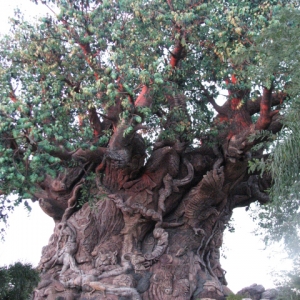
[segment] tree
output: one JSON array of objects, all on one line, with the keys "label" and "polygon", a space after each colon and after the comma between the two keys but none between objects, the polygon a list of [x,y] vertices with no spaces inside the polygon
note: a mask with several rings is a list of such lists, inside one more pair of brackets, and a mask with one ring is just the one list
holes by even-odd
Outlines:
[{"label": "tree", "polygon": [[299,289],[300,287],[299,266],[299,258],[295,258],[293,262],[293,266],[292,270],[288,271],[282,271],[278,274],[275,275],[277,279],[276,280],[277,289],[278,293],[278,299],[283,300],[287,299],[290,300],[296,300],[300,299]]},{"label": "tree", "polygon": [[267,60],[265,69],[260,71],[263,73],[279,73],[284,74],[286,84],[285,88],[289,96],[293,98],[293,102],[287,106],[284,112],[285,117],[283,121],[284,129],[278,133],[278,137],[271,155],[264,167],[270,169],[273,179],[273,184],[270,190],[272,201],[260,210],[259,215],[259,223],[261,227],[260,233],[262,234],[267,245],[272,243],[281,241],[290,258],[293,260],[293,269],[288,272],[286,271],[281,273],[281,279],[278,283],[279,299],[299,299],[299,285],[300,281],[299,274],[299,252],[300,248],[299,227],[299,167],[300,163],[299,150],[300,135],[299,128],[299,113],[300,109],[299,104],[299,53],[297,40],[299,37],[299,10],[288,7],[281,10],[276,17],[276,22],[261,34],[252,50],[264,53]]},{"label": "tree", "polygon": [[265,237],[267,244],[271,242],[283,240],[286,249],[290,256],[297,259],[300,248],[299,227],[299,178],[300,154],[299,150],[300,134],[299,114],[300,110],[299,103],[299,62],[300,55],[297,41],[300,36],[298,29],[300,25],[299,10],[288,7],[280,10],[272,24],[256,39],[256,43],[247,55],[251,55],[251,51],[257,51],[264,54],[265,59],[264,69],[260,68],[261,77],[271,73],[281,74],[285,89],[289,95],[294,100],[285,109],[284,113],[285,117],[283,121],[284,129],[279,133],[271,155],[266,163],[265,168],[269,169],[273,178],[273,184],[270,191],[272,200],[264,209],[260,211],[260,224],[263,228],[262,233]]},{"label": "tree", "polygon": [[14,264],[0,268],[0,296],[2,300],[15,300],[13,299],[25,300],[29,299],[32,294],[33,290],[37,285],[39,281],[39,274],[37,270],[33,269],[31,264],[23,264],[19,262]]},{"label": "tree", "polygon": [[[29,198],[38,202],[45,213],[54,219],[56,225],[48,245],[44,248],[39,268],[42,272],[41,281],[33,299],[52,298],[71,299],[75,297],[101,299],[105,293],[112,299],[193,299],[204,298],[223,299],[227,293],[225,275],[219,261],[219,250],[222,244],[222,235],[235,207],[246,207],[256,201],[263,204],[270,200],[266,191],[272,184],[271,172],[264,172],[262,162],[268,158],[274,137],[282,128],[282,116],[279,112],[287,102],[293,102],[284,89],[286,81],[282,73],[271,73],[266,76],[253,72],[264,64],[265,54],[257,50],[246,59],[241,59],[254,43],[255,38],[275,22],[276,13],[286,6],[292,7],[290,1],[182,1],[178,0],[156,1],[43,0],[43,4],[48,6],[51,14],[34,24],[26,23],[18,13],[13,22],[11,34],[3,38],[0,51],[1,63],[0,149],[1,155],[0,189],[2,196],[2,206],[6,208],[7,194],[18,193],[20,202]],[[225,89],[229,93],[221,106],[215,100]],[[6,219],[5,209],[1,217]]]}]

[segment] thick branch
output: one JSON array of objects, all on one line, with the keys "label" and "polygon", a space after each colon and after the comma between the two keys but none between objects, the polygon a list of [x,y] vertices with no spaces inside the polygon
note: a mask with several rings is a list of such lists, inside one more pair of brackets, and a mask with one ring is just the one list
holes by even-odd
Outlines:
[{"label": "thick branch", "polygon": [[[279,105],[283,103],[283,101],[287,100],[288,96],[287,93],[283,92],[278,92],[276,93],[272,93],[271,97],[271,101],[270,106],[273,107]],[[250,114],[250,115],[254,115],[254,114],[259,112],[260,110],[260,104],[262,100],[262,97],[258,97],[258,98],[253,101],[254,100],[249,100],[247,103],[247,108]]]},{"label": "thick branch", "polygon": [[269,89],[265,87],[263,87],[263,94],[262,98],[260,102],[260,114],[259,118],[256,123],[255,128],[257,130],[262,130],[267,129],[267,128],[271,122],[271,119],[275,112],[278,113],[278,111],[272,112],[271,111],[271,105],[272,91],[273,87],[272,87]]},{"label": "thick branch", "polygon": [[55,148],[55,150],[50,150],[49,154],[55,157],[59,158],[64,161],[68,161],[72,159],[79,160],[81,160],[85,162],[90,162],[99,163],[102,161],[103,157],[107,150],[107,148],[101,147],[97,149],[92,151],[90,150],[85,150],[81,149],[81,148],[75,151],[69,152],[65,150],[62,146]]},{"label": "thick branch", "polygon": [[100,120],[96,111],[95,107],[89,109],[89,119],[92,127],[94,131],[94,137],[96,137],[100,136],[101,132],[102,132],[102,128]]},{"label": "thick branch", "polygon": [[135,102],[135,107],[151,107],[152,105],[152,99],[149,94],[150,94],[151,89],[147,86],[145,84],[142,88],[141,92],[137,98]]},{"label": "thick branch", "polygon": [[171,52],[170,66],[171,64],[172,68],[174,68],[178,65],[179,61],[186,56],[185,46],[184,48],[179,40],[175,46],[173,52]]}]

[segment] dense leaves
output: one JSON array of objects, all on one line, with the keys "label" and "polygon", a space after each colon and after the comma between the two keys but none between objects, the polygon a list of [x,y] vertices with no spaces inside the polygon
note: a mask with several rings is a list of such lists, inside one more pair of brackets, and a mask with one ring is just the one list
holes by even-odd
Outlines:
[{"label": "dense leaves", "polygon": [[[293,162],[300,157],[297,148],[299,135],[297,88],[299,69],[297,37],[299,33],[297,2],[281,1],[99,1],[41,1],[49,7],[49,14],[35,23],[27,23],[18,12],[12,22],[11,32],[2,39],[0,49],[1,66],[0,71],[0,175],[1,219],[6,220],[8,210],[13,208],[6,196],[12,193],[19,194],[19,202],[29,198],[36,200],[40,197],[38,191],[48,177],[54,178],[74,166],[85,166],[89,160],[88,156],[99,157],[110,144],[113,132],[121,131],[121,136],[130,138],[133,132],[141,129],[149,155],[153,149],[154,141],[168,140],[184,142],[191,148],[204,144],[217,146],[225,142],[220,133],[228,123],[214,124],[216,112],[224,113],[215,100],[227,89],[231,95],[224,99],[230,101],[237,95],[240,101],[235,108],[242,110],[251,99],[254,103],[261,95],[262,88],[289,93],[291,100],[286,108],[288,117],[283,137],[281,136],[272,160],[274,173],[275,185],[273,193],[277,198],[276,215],[269,214],[274,208],[266,212],[263,226],[271,228],[273,237],[281,238],[282,229],[289,227],[291,233],[286,239],[292,241],[291,236],[296,236],[298,203],[293,196],[288,196],[283,207],[279,195],[296,191],[298,186],[299,164]],[[253,139],[262,141],[256,150],[260,153],[264,149],[272,150],[271,143],[275,138],[272,131],[267,134],[261,130]],[[257,172],[256,163],[262,163],[260,174],[267,170],[261,157],[253,158],[251,170]],[[184,98],[186,109],[181,105]],[[259,117],[254,114],[253,121]]]},{"label": "dense leaves", "polygon": [[[248,68],[248,61],[234,62],[237,57],[252,45],[254,36],[273,23],[272,15],[283,6],[285,2],[271,1],[175,1],[170,2],[154,1],[149,2],[139,1],[54,1],[42,1],[45,5],[52,6],[56,14],[50,8],[49,15],[30,25],[19,14],[13,19],[11,33],[2,39],[0,52],[1,62],[0,79],[1,101],[0,113],[1,129],[0,161],[1,165],[0,191],[5,195],[15,192],[22,198],[31,198],[36,189],[36,185],[44,180],[46,174],[55,177],[59,171],[75,163],[71,154],[80,149],[94,151],[99,147],[107,145],[112,132],[110,127],[100,128],[98,117],[101,121],[112,118],[123,119],[127,125],[124,134],[130,133],[134,127],[132,122],[143,123],[144,127],[148,125],[148,136],[158,136],[163,131],[162,137],[179,137],[192,143],[206,136],[214,115],[209,102],[216,107],[214,100],[225,86],[226,78],[234,71],[239,83],[234,89],[251,89],[250,98],[255,96],[256,86],[267,83],[252,74],[250,69],[259,65],[266,55],[256,54]],[[183,93],[187,96],[189,116],[182,118],[182,112],[170,111],[170,104],[165,96],[166,92],[172,95]],[[117,105],[117,112],[112,117],[109,111]],[[276,80],[281,84],[281,75]],[[173,119],[172,126],[168,120]],[[133,110],[133,100],[136,106]],[[179,114],[181,121],[177,122]]]},{"label": "dense leaves", "polygon": [[13,300],[17,299],[21,300],[25,300],[29,299],[32,294],[33,290],[37,285],[39,280],[39,275],[37,271],[29,264],[23,264],[19,262],[14,264],[0,268],[0,298],[3,300]]},{"label": "dense leaves", "polygon": [[300,130],[299,115],[300,111],[299,100],[300,91],[299,86],[299,60],[300,56],[299,47],[299,10],[290,7],[278,10],[273,17],[272,23],[259,37],[255,39],[256,44],[250,48],[246,54],[251,55],[256,52],[264,57],[264,61],[253,69],[253,72],[262,78],[266,78],[267,74],[274,74],[277,78],[279,86],[282,86],[292,100],[284,108],[285,117],[283,121],[284,129],[278,135],[275,143],[272,143],[270,149],[271,155],[267,160],[262,162],[263,168],[272,172],[273,185],[270,191],[273,201],[260,212],[260,224],[263,229],[262,234],[264,234],[266,243],[283,240],[287,249],[292,256],[298,256],[299,250],[299,178],[300,154],[299,150],[300,136]]}]

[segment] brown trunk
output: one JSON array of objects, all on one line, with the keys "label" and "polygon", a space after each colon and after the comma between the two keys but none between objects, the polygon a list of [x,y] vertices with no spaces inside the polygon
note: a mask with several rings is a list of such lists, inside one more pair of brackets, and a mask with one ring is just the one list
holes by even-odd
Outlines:
[{"label": "brown trunk", "polygon": [[246,138],[250,129],[226,141],[218,150],[205,147],[189,152],[180,144],[162,145],[154,151],[144,166],[144,147],[138,134],[133,133],[125,138],[122,129],[125,125],[120,125],[113,138],[97,173],[94,188],[90,187],[90,203],[85,203],[81,208],[75,207],[76,199],[86,193],[84,175],[94,168],[88,164],[84,170],[70,170],[69,176],[65,175],[52,181],[49,177],[44,185],[44,191],[38,196],[45,212],[52,216],[56,221],[56,227],[48,245],[44,247],[40,264],[41,274],[41,281],[35,293],[34,299],[141,299],[145,300],[198,299],[204,298],[225,299],[228,290],[223,270],[219,262],[223,233],[234,207],[247,205],[257,199],[263,201],[265,195],[259,191],[260,185],[259,178],[247,174]]},{"label": "brown trunk", "polygon": [[[223,289],[226,282],[219,260],[219,249],[222,243],[224,224],[229,218],[228,214],[219,214],[216,209],[209,209],[202,215],[201,227],[192,229],[191,225],[197,226],[196,220],[192,220],[190,225],[186,224],[181,220],[165,221],[156,227],[151,218],[155,219],[157,212],[147,211],[144,207],[133,209],[128,208],[128,213],[124,207],[123,215],[118,207],[124,205],[119,203],[123,199],[108,195],[104,200],[100,200],[92,209],[87,203],[64,223],[58,223],[48,245],[44,248],[40,267],[43,271],[40,284],[34,299],[58,299],[78,299],[105,299],[103,295],[107,294],[108,299],[191,299],[204,298],[223,299],[224,294]],[[140,197],[147,201],[146,193],[141,193]]]}]

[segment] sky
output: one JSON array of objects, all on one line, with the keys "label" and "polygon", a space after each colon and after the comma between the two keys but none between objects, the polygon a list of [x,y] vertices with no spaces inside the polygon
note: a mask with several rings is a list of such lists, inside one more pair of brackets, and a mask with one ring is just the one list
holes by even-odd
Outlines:
[{"label": "sky", "polygon": [[[223,254],[227,258],[221,257],[221,266],[227,271],[226,278],[228,283],[228,287],[235,293],[245,287],[254,283],[261,284],[266,288],[270,288],[274,287],[274,276],[272,272],[291,268],[291,262],[285,258],[286,254],[284,253],[283,249],[278,246],[266,249],[260,238],[254,235],[255,224],[247,212],[242,207],[234,210],[233,218],[235,219],[235,233],[225,232],[224,239]],[[30,215],[22,205],[16,208],[14,212],[9,219],[9,226],[6,230],[5,242],[0,242],[0,266],[7,265],[19,261],[37,266],[41,256],[42,247],[46,246],[54,228],[54,223],[52,219],[44,214],[37,203],[32,203],[32,211]],[[3,33],[7,32],[9,27],[8,18],[13,15],[14,8],[18,6],[28,19],[33,16],[44,14],[49,12],[46,8],[42,8],[27,0],[0,0],[0,32]]]}]

